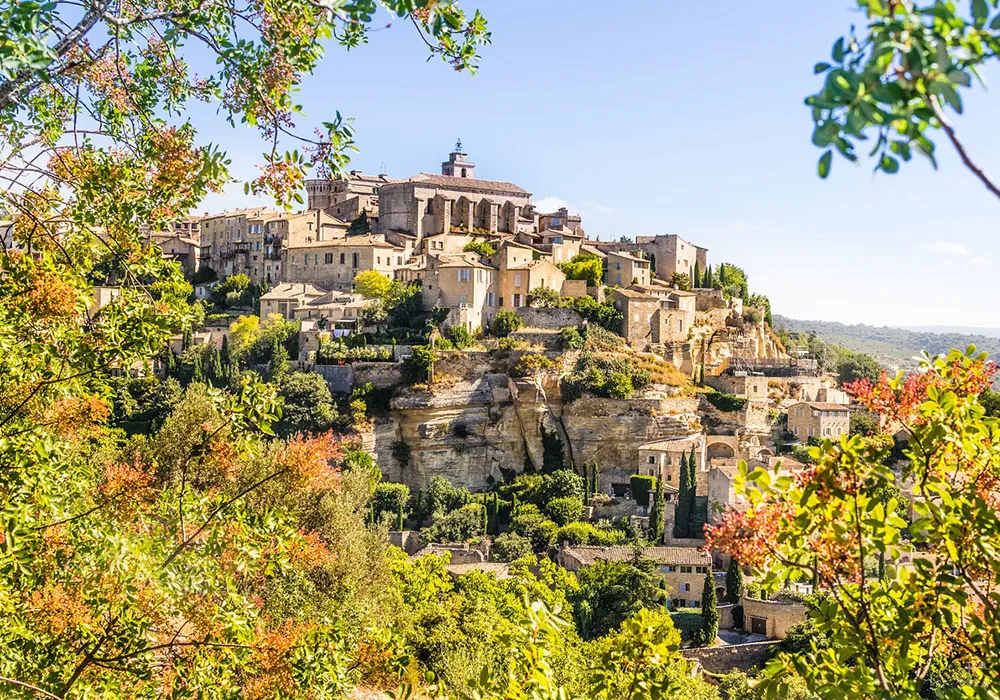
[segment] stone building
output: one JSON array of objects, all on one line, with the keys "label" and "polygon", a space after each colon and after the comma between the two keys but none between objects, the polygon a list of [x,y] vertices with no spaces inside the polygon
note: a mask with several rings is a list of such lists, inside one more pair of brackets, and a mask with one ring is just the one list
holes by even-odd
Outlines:
[{"label": "stone building", "polygon": [[283,283],[278,285],[263,295],[260,300],[260,318],[265,319],[272,314],[278,314],[288,321],[294,319],[296,309],[306,305],[311,301],[322,297],[326,294],[325,290],[316,287],[310,284]]},{"label": "stone building", "polygon": [[361,272],[373,270],[390,279],[394,279],[396,269],[404,264],[403,251],[386,242],[379,236],[368,235],[347,237],[330,240],[316,240],[284,248],[284,281],[314,284],[329,289],[349,291],[353,288],[354,278]]},{"label": "stone building", "polygon": [[258,207],[226,211],[219,214],[202,216],[200,223],[201,263],[209,265],[216,273],[220,279],[233,274],[246,274],[250,277],[251,269],[251,255],[249,235],[249,224],[259,225],[265,219],[279,214],[267,207]]},{"label": "stone building", "polygon": [[536,251],[529,247],[511,242],[507,242],[488,260],[498,271],[498,287],[499,307],[504,308],[518,308],[527,306],[527,297],[529,292],[537,288],[550,288],[562,295],[566,275],[550,261],[536,258]]},{"label": "stone building", "polygon": [[674,273],[684,273],[692,276],[696,262],[702,272],[707,268],[707,248],[698,247],[675,234],[661,235],[652,236],[637,236],[635,240],[635,248],[644,252],[652,264],[653,269],[659,278],[669,280]]},{"label": "stone building", "polygon": [[788,407],[787,411],[788,419],[788,430],[795,435],[798,440],[803,442],[811,438],[836,438],[843,434],[848,434],[850,429],[849,410],[847,406],[835,403],[823,402],[800,402]]},{"label": "stone building", "polygon": [[623,315],[621,334],[632,347],[637,350],[643,350],[653,342],[652,331],[655,316],[660,306],[660,298],[655,296],[631,289],[623,289],[615,288],[608,291],[608,297]]},{"label": "stone building", "polygon": [[513,234],[521,230],[535,230],[534,216],[526,217],[524,212],[529,211],[531,194],[512,183],[474,178],[474,165],[469,161],[459,142],[442,167],[441,175],[422,173],[403,181],[384,184],[379,190],[379,209],[378,230],[382,232],[401,232],[415,236],[418,251],[425,236],[456,231],[487,233],[505,232]]},{"label": "stone building", "polygon": [[306,180],[305,185],[309,209],[322,210],[342,221],[351,222],[363,212],[370,218],[377,219],[379,212],[379,190],[383,185],[399,181],[383,175],[367,175],[358,170],[351,170],[345,179],[320,179]]},{"label": "stone building", "polygon": [[293,318],[304,320],[315,320],[320,331],[329,331],[333,337],[347,336],[359,328],[363,308],[369,303],[361,294],[332,291],[317,297],[310,298],[305,304],[297,306],[293,309]]},{"label": "stone building", "polygon": [[650,281],[650,262],[625,252],[609,252],[605,261],[605,284],[609,286],[615,285],[627,287],[631,285],[648,285]]},{"label": "stone building", "polygon": [[160,248],[162,257],[177,262],[185,275],[189,277],[195,273],[200,265],[200,246],[196,240],[175,232],[149,233],[146,240]]},{"label": "stone building", "polygon": [[584,235],[582,227],[582,218],[578,215],[570,215],[567,207],[563,207],[552,213],[542,213],[538,214],[537,231],[543,231],[550,229],[560,230],[559,229],[570,231],[578,235],[582,238]]},{"label": "stone building", "polygon": [[453,309],[447,325],[462,325],[470,332],[490,324],[499,307],[497,269],[484,263],[476,253],[459,253],[428,257],[423,286],[423,303],[426,311],[436,306]]},{"label": "stone building", "polygon": [[[705,440],[703,435],[699,433],[687,437],[668,439],[645,443],[639,446],[637,472],[644,475],[651,475],[663,480],[665,486],[679,488],[680,480],[680,467],[682,454],[690,457],[692,447],[695,451],[696,475],[705,471],[705,461],[704,456]],[[707,483],[704,476],[697,480],[702,489],[698,495],[706,495]]]},{"label": "stone building", "polygon": [[712,562],[711,554],[692,547],[645,547],[638,551],[628,546],[601,547],[597,546],[571,546],[564,543],[557,552],[557,564],[570,571],[577,571],[598,561],[619,562],[629,562],[634,560],[637,554],[643,559],[650,560],[656,564],[656,571],[663,580],[668,592],[671,609],[700,608],[702,590],[706,573],[711,572]]}]

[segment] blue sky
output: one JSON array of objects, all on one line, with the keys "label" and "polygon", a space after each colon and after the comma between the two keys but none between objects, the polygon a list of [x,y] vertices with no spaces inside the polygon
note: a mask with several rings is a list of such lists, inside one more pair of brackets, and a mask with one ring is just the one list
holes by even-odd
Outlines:
[{"label": "blue sky", "polygon": [[[860,18],[847,0],[775,0],[765,3],[728,0],[712,3],[638,1],[617,4],[560,0],[482,0],[465,4],[483,9],[494,37],[475,76],[456,73],[437,59],[429,61],[411,27],[402,23],[372,33],[369,45],[348,53],[333,45],[320,69],[304,83],[299,99],[309,117],[298,122],[307,132],[337,111],[355,118],[359,150],[352,167],[399,177],[438,170],[459,135],[477,167],[477,177],[515,181],[543,204],[563,202],[583,215],[587,234],[604,238],[673,232],[708,248],[711,263],[732,262],[745,267],[754,289],[770,295],[775,312],[795,317],[892,325],[1000,326],[1000,307],[993,303],[1000,256],[997,201],[964,169],[940,134],[938,171],[918,161],[891,178],[837,159],[829,181],[820,181],[814,172],[819,151],[810,144],[811,119],[802,99],[819,86],[811,66],[828,58],[831,43]],[[1000,142],[995,137],[996,95],[979,90],[965,95],[967,116],[954,120],[974,158],[1000,177]],[[236,174],[251,179],[263,146],[247,134],[199,114],[196,121],[203,135],[228,150]],[[234,185],[202,206],[209,211],[246,204],[241,185]]]}]

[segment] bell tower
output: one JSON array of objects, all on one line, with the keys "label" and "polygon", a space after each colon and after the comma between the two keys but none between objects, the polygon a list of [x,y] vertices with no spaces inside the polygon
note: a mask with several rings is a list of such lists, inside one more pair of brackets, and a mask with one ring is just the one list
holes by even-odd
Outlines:
[{"label": "bell tower", "polygon": [[464,152],[461,139],[459,138],[452,153],[450,153],[448,161],[442,163],[442,174],[446,176],[468,178],[474,178],[474,163],[468,160],[467,154]]}]

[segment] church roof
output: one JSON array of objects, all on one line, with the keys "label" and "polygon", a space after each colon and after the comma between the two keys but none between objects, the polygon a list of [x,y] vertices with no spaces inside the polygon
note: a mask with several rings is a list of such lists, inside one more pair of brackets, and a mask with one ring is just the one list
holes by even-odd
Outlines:
[{"label": "church roof", "polygon": [[449,189],[483,192],[503,193],[525,195],[530,196],[529,192],[510,182],[486,180],[473,178],[467,178],[421,173],[405,181],[411,183],[423,183]]}]

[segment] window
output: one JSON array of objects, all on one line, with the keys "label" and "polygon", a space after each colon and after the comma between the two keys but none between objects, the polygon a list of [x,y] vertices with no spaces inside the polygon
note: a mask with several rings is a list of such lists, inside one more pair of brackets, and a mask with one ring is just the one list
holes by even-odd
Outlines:
[{"label": "window", "polygon": [[680,591],[683,592],[690,592],[691,588],[691,584],[687,583],[682,583],[680,587]]},{"label": "window", "polygon": [[682,319],[678,319],[678,332],[683,332],[684,330],[684,320]]},{"label": "window", "polygon": [[359,253],[356,252],[352,254],[352,267],[355,268],[359,267]]},{"label": "window", "polygon": [[701,574],[706,574],[708,571],[707,567],[703,566],[700,566],[696,567],[696,573]]},{"label": "window", "polygon": [[700,608],[701,606],[700,600],[692,600],[690,601],[689,602],[689,607],[694,608]]},{"label": "window", "polygon": [[666,476],[666,480],[668,481],[672,481],[672,476],[669,472]]},{"label": "window", "polygon": [[462,294],[461,296],[460,294],[460,304],[465,306],[468,302],[468,297],[466,294]]},{"label": "window", "polygon": [[293,255],[291,257],[291,262],[294,264],[296,261],[296,257],[297,256]]},{"label": "window", "polygon": [[803,410],[800,406],[796,411],[796,415],[800,417],[803,415]]},{"label": "window", "polygon": [[484,281],[484,276],[483,269],[482,271],[481,269],[477,271],[477,281],[481,283]]},{"label": "window", "polygon": [[692,567],[690,566],[681,566],[681,573],[692,573]]},{"label": "window", "polygon": [[830,429],[831,428],[828,427],[824,428],[824,435],[830,435]]},{"label": "window", "polygon": [[346,254],[342,253],[340,255],[340,263],[341,265],[345,264],[345,255]]},{"label": "window", "polygon": [[487,293],[486,304],[491,307],[496,305],[496,298],[494,293]]},{"label": "window", "polygon": [[799,431],[798,426],[794,426],[796,427],[793,427],[793,434],[797,436]]},{"label": "window", "polygon": [[648,458],[648,463],[651,464],[655,464],[656,460],[655,456],[651,455],[649,455]]},{"label": "window", "polygon": [[402,258],[401,256],[397,256],[397,266],[402,265]]},{"label": "window", "polygon": [[467,269],[458,269],[458,282],[466,282],[470,281],[471,277],[471,270]]},{"label": "window", "polygon": [[554,226],[561,226],[562,222],[561,217],[553,217],[551,221],[551,225]]},{"label": "window", "polygon": [[332,264],[333,262],[333,253],[326,253],[324,256],[324,263],[327,264]]},{"label": "window", "polygon": [[661,567],[661,571],[665,573],[676,573],[677,569],[676,565],[665,565]]},{"label": "window", "polygon": [[814,429],[813,427],[809,427],[808,430],[808,436],[810,437],[814,436]]},{"label": "window", "polygon": [[517,308],[523,305],[522,298],[523,300],[523,295],[519,294],[513,294],[512,299],[511,306]]},{"label": "window", "polygon": [[521,285],[521,274],[517,272],[514,276],[514,286],[516,287],[520,287]]},{"label": "window", "polygon": [[313,230],[313,224],[314,223],[310,222],[308,224],[308,230],[311,231]]},{"label": "window", "polygon": [[379,265],[381,265],[381,258],[382,257],[378,256],[376,258],[376,263]]}]

